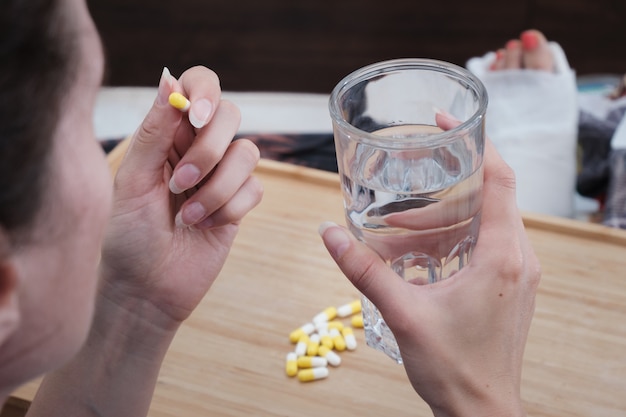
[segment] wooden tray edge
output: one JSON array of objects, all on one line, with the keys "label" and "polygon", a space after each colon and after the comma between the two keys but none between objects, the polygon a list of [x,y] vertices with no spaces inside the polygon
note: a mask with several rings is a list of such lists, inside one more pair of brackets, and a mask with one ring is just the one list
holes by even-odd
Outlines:
[{"label": "wooden tray edge", "polygon": [[626,230],[608,227],[600,224],[565,218],[526,212],[522,214],[524,225],[530,229],[543,230],[565,235],[581,238],[593,241],[598,241],[626,247]]},{"label": "wooden tray edge", "polygon": [[[542,230],[585,239],[593,241],[599,241],[626,247],[626,230],[616,229],[593,223],[553,216],[526,212],[522,214],[525,226],[530,229]],[[308,167],[266,159],[261,159],[255,172],[273,175],[281,175],[338,189],[339,185],[339,179],[337,174]],[[107,159],[113,176],[121,162],[128,147],[129,140],[126,139],[110,152]]]}]

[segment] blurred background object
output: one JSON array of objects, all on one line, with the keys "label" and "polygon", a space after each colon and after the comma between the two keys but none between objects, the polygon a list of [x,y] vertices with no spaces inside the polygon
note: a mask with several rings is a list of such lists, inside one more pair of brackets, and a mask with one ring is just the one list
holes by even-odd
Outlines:
[{"label": "blurred background object", "polygon": [[626,3],[622,0],[521,0],[514,2],[495,0],[442,0],[436,1],[380,0],[178,0],[88,0],[90,9],[102,36],[108,59],[107,86],[156,86],[162,66],[168,66],[174,75],[179,75],[185,67],[201,64],[213,69],[220,75],[223,89],[230,91],[286,91],[328,93],[343,76],[364,65],[387,59],[406,57],[425,57],[449,61],[463,66],[470,57],[479,56],[530,28],[538,28],[550,39],[559,42],[566,52],[571,65],[579,75],[599,73],[622,74],[626,69]]}]

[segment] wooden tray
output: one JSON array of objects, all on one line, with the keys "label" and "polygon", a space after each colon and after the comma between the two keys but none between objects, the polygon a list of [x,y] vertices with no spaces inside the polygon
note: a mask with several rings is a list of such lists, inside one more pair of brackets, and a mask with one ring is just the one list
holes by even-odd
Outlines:
[{"label": "wooden tray", "polygon": [[[295,347],[288,341],[288,334],[328,306],[346,303],[358,297],[358,293],[343,276],[327,253],[317,233],[318,225],[326,220],[344,223],[338,175],[263,159],[256,173],[265,185],[264,201],[245,220],[222,274],[200,306],[180,330],[164,363],[153,401],[151,416],[211,415],[228,416],[433,416],[428,407],[411,388],[403,368],[381,353],[365,346],[362,331],[357,331],[358,348],[353,352],[341,352],[342,364],[324,380],[304,384],[285,375],[285,355]],[[527,214],[525,220],[530,237],[542,263],[543,275],[538,294],[536,311],[526,351],[523,379],[523,397],[529,416],[609,416],[626,415],[626,233],[597,225]],[[35,381],[17,391],[14,396],[20,400],[31,400],[37,385]],[[113,167],[120,156],[115,153],[110,156]]]}]

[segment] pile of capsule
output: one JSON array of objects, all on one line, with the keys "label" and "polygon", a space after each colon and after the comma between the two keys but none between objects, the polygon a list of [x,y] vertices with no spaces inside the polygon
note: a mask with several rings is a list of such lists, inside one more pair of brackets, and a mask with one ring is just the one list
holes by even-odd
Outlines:
[{"label": "pile of capsule", "polygon": [[[290,333],[289,338],[291,343],[295,345],[295,351],[287,353],[286,362],[286,374],[290,377],[297,376],[300,381],[307,382],[326,378],[329,374],[328,364],[334,367],[340,366],[341,358],[337,352],[356,349],[357,344],[353,328],[363,328],[363,319],[361,313],[361,303],[359,299],[339,307],[329,307],[313,317],[312,322],[307,323]],[[339,319],[350,318],[350,325],[346,325]]]}]

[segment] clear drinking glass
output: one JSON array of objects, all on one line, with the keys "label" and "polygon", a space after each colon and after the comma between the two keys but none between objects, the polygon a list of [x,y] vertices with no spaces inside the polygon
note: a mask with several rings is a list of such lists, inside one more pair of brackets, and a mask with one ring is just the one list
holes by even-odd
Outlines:
[{"label": "clear drinking glass", "polygon": [[[468,262],[477,239],[482,200],[484,133],[487,93],[481,82],[465,69],[449,63],[425,59],[402,59],[377,63],[358,70],[344,78],[333,90],[329,105],[334,131],[336,150],[347,224],[353,234],[372,248],[403,278],[416,284],[433,283],[448,277]],[[367,344],[384,352],[400,364],[402,359],[394,337],[377,308],[363,296],[363,312]],[[456,121],[440,126],[438,114]]]}]

